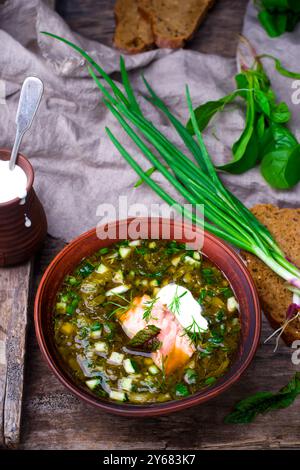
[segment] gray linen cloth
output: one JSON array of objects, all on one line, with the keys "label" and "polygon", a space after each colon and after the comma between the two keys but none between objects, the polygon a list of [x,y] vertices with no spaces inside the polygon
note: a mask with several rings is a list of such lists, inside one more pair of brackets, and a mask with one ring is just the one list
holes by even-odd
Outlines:
[{"label": "gray linen cloth", "polygon": [[[98,204],[109,203],[117,207],[119,195],[127,196],[128,204],[143,203],[148,207],[153,203],[159,202],[159,198],[146,185],[133,189],[137,176],[118,153],[106,135],[104,126],[109,126],[120,138],[130,153],[137,157],[145,169],[150,166],[120,129],[115,120],[101,103],[101,95],[88,74],[86,66],[82,58],[67,46],[41,34],[45,30],[65,37],[81,46],[109,73],[119,71],[119,52],[94,41],[88,40],[72,32],[62,19],[40,0],[10,0],[0,7],[0,147],[12,147],[15,130],[14,122],[21,85],[26,76],[35,75],[43,79],[45,91],[36,120],[23,142],[21,151],[28,156],[35,169],[35,188],[46,210],[50,234],[68,240],[94,226],[102,219],[97,210]],[[126,56],[126,64],[142,107],[166,134],[180,144],[167,121],[142,98],[145,90],[140,77],[142,71],[156,91],[185,123],[188,115],[185,97],[185,84],[189,85],[194,104],[197,105],[209,99],[217,99],[232,90],[237,69],[235,60],[186,50],[155,50],[133,56]],[[292,191],[274,191],[267,186],[258,170],[255,169],[241,176],[222,175],[225,183],[248,207],[258,202],[266,202],[289,206],[299,206],[300,185]],[[244,33],[251,41],[259,53],[269,53],[277,56],[290,68],[300,70],[300,24],[295,31],[275,40],[269,39],[257,22],[254,7],[249,3],[244,25]],[[245,112],[238,105],[214,120],[205,133],[205,140],[215,163],[222,163],[231,158],[230,146],[242,130]],[[293,111],[292,128],[300,139],[299,127],[300,117],[297,106],[291,103],[293,81],[273,73],[273,66],[270,61],[266,67],[272,78],[272,85],[279,98],[285,100]],[[153,177],[174,196],[179,197],[158,173]]]}]

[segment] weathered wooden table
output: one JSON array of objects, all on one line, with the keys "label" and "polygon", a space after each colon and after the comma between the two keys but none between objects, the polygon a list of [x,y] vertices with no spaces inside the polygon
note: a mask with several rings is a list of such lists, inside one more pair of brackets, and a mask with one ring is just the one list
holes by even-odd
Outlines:
[{"label": "weathered wooden table", "polygon": [[[26,313],[17,307],[29,293],[28,331],[25,367],[25,380],[20,447],[24,449],[212,449],[296,448],[300,446],[300,430],[298,414],[300,410],[300,400],[289,408],[258,418],[252,425],[224,425],[223,419],[235,402],[258,390],[277,390],[289,380],[295,369],[291,361],[291,350],[282,345],[277,353],[273,354],[271,345],[264,345],[263,341],[272,331],[264,319],[261,345],[251,366],[238,383],[220,397],[196,408],[168,416],[143,420],[122,418],[106,414],[83,403],[73,396],[59,383],[42,359],[34,334],[32,305],[34,294],[43,271],[54,256],[63,246],[65,242],[48,237],[43,250],[36,258],[33,273],[33,287],[29,290],[30,265],[0,272],[0,299],[2,316],[9,311],[14,312],[9,325],[5,325],[5,318],[1,319],[0,338],[8,330],[10,341],[9,353],[13,356],[15,335],[23,335],[25,331],[15,328],[17,319]],[[230,57],[234,57],[238,34],[241,30],[247,0],[219,0],[189,47],[202,52],[215,53]],[[74,30],[110,45],[113,31],[113,0],[62,0],[57,2],[57,9]],[[0,404],[6,399],[5,414],[14,414],[14,400],[21,391],[17,378],[22,369],[22,363],[12,363],[8,369],[9,388],[6,392],[6,397],[0,397]],[[14,442],[15,431],[7,419],[6,442]],[[0,381],[6,368],[1,363],[1,353],[0,349]]]}]

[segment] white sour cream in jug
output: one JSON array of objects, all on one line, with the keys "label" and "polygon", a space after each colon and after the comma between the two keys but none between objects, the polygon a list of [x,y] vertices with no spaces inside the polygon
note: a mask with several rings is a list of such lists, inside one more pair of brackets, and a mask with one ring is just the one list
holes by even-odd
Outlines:
[{"label": "white sour cream in jug", "polygon": [[9,161],[0,160],[0,203],[8,202],[16,198],[25,199],[27,194],[26,188],[27,186],[27,178],[25,173],[21,167],[17,165],[15,167],[12,171],[9,168]]}]

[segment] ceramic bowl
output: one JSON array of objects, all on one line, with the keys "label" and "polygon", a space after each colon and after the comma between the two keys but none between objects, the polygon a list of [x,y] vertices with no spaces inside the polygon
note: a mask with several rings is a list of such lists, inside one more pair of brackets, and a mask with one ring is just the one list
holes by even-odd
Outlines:
[{"label": "ceramic bowl", "polygon": [[[35,325],[37,337],[43,356],[54,373],[63,384],[72,392],[87,403],[94,405],[100,409],[120,415],[145,417],[166,414],[201,404],[221,394],[237,381],[250,364],[258,345],[261,326],[261,311],[257,293],[252,279],[244,263],[236,252],[228,245],[216,237],[206,232],[204,234],[203,254],[209,258],[217,267],[221,269],[229,281],[240,306],[241,334],[239,349],[228,371],[213,386],[200,390],[193,395],[179,400],[156,404],[137,405],[125,403],[121,404],[98,398],[86,389],[75,382],[64,366],[58,354],[54,343],[53,326],[53,309],[57,292],[65,276],[78,266],[82,258],[87,257],[98,250],[126,237],[120,236],[129,226],[131,219],[105,225],[107,229],[115,229],[116,233],[114,237],[106,240],[99,239],[95,229],[86,232],[68,244],[54,259],[45,272],[38,289],[35,302]],[[161,231],[165,224],[170,224],[166,219],[140,219],[141,238],[149,238],[149,223]],[[182,242],[190,241],[195,227],[190,225],[172,222],[172,227],[179,226],[184,229],[184,237],[175,240]],[[175,238],[170,236],[170,240]]]}]

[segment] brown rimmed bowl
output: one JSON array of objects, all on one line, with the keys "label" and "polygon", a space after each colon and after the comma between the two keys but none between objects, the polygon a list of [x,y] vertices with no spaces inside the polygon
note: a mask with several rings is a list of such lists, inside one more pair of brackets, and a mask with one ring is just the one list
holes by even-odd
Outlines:
[{"label": "brown rimmed bowl", "polygon": [[[125,403],[121,404],[98,398],[74,380],[64,365],[55,347],[53,331],[53,308],[55,304],[56,295],[66,275],[76,268],[82,259],[91,255],[99,249],[110,245],[125,238],[124,233],[133,219],[107,223],[104,230],[115,232],[114,236],[109,239],[103,240],[98,238],[96,229],[92,229],[70,242],[54,259],[45,272],[39,285],[35,301],[34,317],[37,339],[43,355],[46,361],[59,380],[72,392],[87,403],[94,405],[102,410],[120,415],[142,417],[166,414],[201,404],[221,394],[237,381],[250,364],[256,351],[259,341],[261,326],[261,311],[258,296],[252,279],[245,265],[237,253],[228,245],[210,233],[204,232],[202,253],[214,263],[225,275],[229,281],[240,306],[241,334],[239,350],[228,371],[213,385],[208,388],[202,389],[193,395],[179,400],[156,404],[137,405]],[[181,222],[171,222],[165,219],[155,219],[139,218],[140,238],[151,239],[149,235],[155,231],[160,234],[157,238],[162,238],[161,234],[166,225],[171,225],[171,234],[169,239],[185,243],[192,240],[196,232],[201,239],[201,229]],[[175,228],[184,229],[184,236],[180,238],[173,236]]]}]

